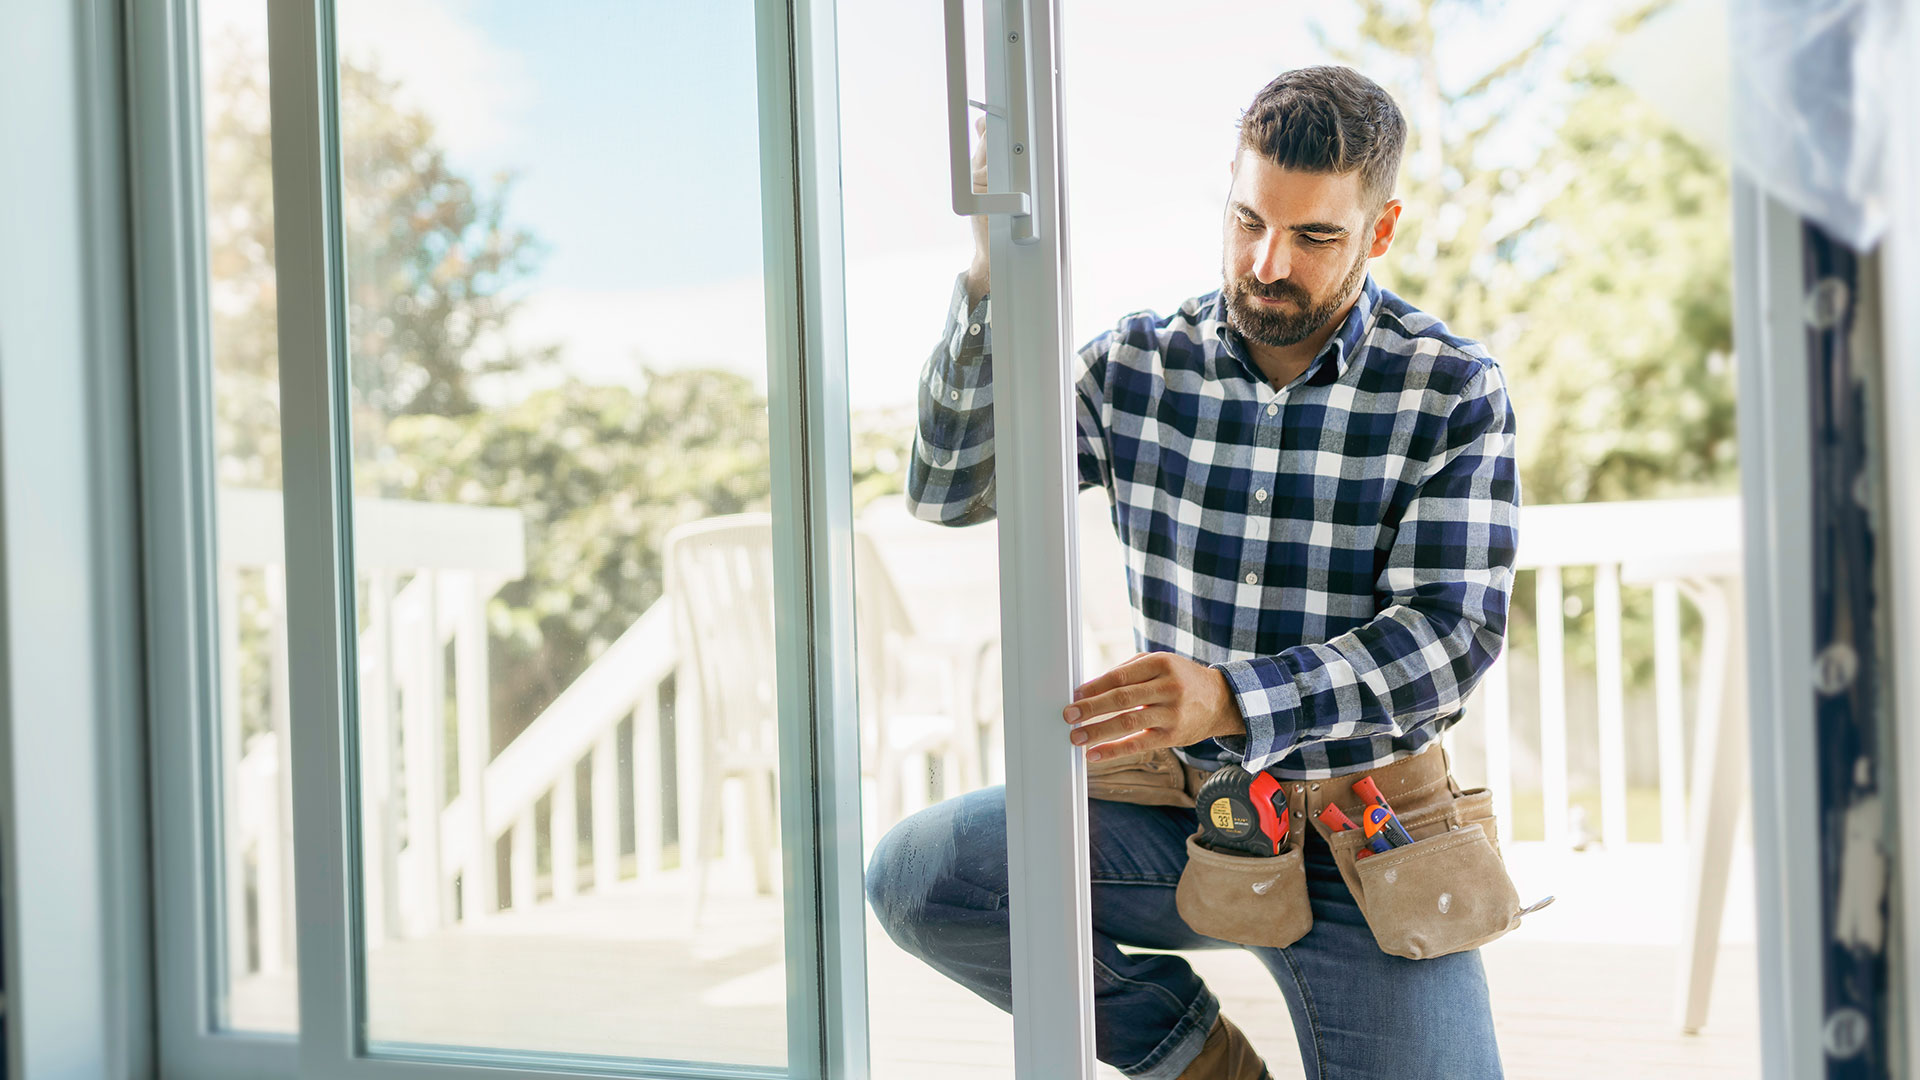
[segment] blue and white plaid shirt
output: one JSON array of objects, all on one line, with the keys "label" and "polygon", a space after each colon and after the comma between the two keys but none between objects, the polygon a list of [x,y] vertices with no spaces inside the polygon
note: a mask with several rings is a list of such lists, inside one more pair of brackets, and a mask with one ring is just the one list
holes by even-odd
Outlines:
[{"label": "blue and white plaid shirt", "polygon": [[[1425,749],[1460,717],[1465,698],[1502,649],[1512,585],[1520,494],[1514,458],[1514,422],[1501,370],[1483,348],[1376,285],[1370,277],[1349,315],[1300,378],[1273,390],[1227,322],[1219,291],[1189,300],[1170,317],[1136,312],[1079,350],[1076,401],[1079,483],[1106,488],[1127,560],[1135,632],[1141,651],[1173,651],[1224,672],[1246,723],[1247,734],[1184,747],[1183,755],[1206,768],[1227,759],[1286,778],[1319,778],[1378,767]],[[969,308],[962,274],[950,305],[951,326],[925,367],[907,499],[917,517],[954,526],[983,522],[995,515],[990,299]]]}]

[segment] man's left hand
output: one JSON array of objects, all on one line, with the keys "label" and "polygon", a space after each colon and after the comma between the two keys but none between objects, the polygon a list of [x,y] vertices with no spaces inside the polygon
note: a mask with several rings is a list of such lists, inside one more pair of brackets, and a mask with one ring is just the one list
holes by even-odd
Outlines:
[{"label": "man's left hand", "polygon": [[1088,761],[1160,748],[1186,746],[1214,736],[1245,734],[1245,724],[1223,672],[1169,652],[1140,653],[1105,674],[1080,686],[1062,716],[1071,725],[1097,717],[1102,719],[1073,729],[1073,743],[1089,747]]}]

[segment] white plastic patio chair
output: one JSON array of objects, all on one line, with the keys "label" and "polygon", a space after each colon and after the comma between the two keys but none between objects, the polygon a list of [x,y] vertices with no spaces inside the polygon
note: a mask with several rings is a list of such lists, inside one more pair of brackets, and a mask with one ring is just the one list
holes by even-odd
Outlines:
[{"label": "white plastic patio chair", "polygon": [[[688,844],[683,860],[695,873],[694,917],[704,903],[709,867],[718,853],[722,820],[722,787],[736,777],[747,786],[746,836],[759,892],[772,892],[772,855],[777,851],[776,772],[778,755],[771,515],[743,514],[701,520],[673,529],[665,539],[666,588],[673,610],[682,666],[681,693],[693,695],[699,721],[698,820],[682,830]],[[857,670],[862,736],[862,772],[875,778],[882,822],[898,820],[904,806],[901,781],[908,760],[953,753],[964,783],[977,782],[978,762],[954,736],[959,712],[914,712],[906,705],[912,680],[925,677],[929,665],[915,662],[916,635],[891,578],[868,537],[855,534]],[[947,660],[936,652],[932,667],[939,669]]]}]

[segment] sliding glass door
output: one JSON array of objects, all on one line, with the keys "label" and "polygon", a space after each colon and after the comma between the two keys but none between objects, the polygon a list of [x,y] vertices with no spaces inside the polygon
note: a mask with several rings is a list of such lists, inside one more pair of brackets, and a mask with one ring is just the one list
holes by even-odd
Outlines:
[{"label": "sliding glass door", "polygon": [[[191,572],[156,663],[193,674],[156,714],[162,877],[162,1050],[168,1069],[201,1076],[402,1076],[455,1064],[467,1075],[930,1076],[941,1067],[1036,1076],[1091,1075],[1083,779],[1054,716],[1076,681],[1062,277],[1050,5],[987,3],[969,44],[996,121],[994,187],[1023,193],[1022,212],[990,217],[1004,291],[994,329],[1007,364],[1027,366],[992,408],[1004,455],[1051,464],[1000,478],[995,524],[952,529],[909,503],[910,435],[854,417],[865,394],[847,381],[848,314],[870,312],[844,267],[839,89],[841,31],[830,3],[587,4],[530,14],[520,4],[181,1],[136,23],[136,75],[157,98],[141,149],[182,229],[156,230],[177,338],[153,355],[182,407],[149,415],[191,506],[156,506],[153,525]],[[884,885],[868,868],[925,866],[958,850],[998,866],[1011,958],[985,1002],[902,946],[926,899]],[[945,38],[964,111],[967,36],[955,6]],[[965,117],[944,147],[965,166]]]},{"label": "sliding glass door", "polygon": [[[856,561],[862,714],[876,725],[865,838],[873,922],[867,935],[873,1074],[882,1080],[987,1076],[1093,1076],[1084,773],[1059,716],[1077,680],[1080,628],[1074,601],[1074,531],[1060,179],[1055,15],[1051,3],[900,4],[845,0],[838,4],[845,229],[857,537],[872,563]],[[992,293],[967,278],[975,218],[991,245]],[[869,615],[898,597],[897,635]],[[973,190],[984,140],[984,191]]]}]

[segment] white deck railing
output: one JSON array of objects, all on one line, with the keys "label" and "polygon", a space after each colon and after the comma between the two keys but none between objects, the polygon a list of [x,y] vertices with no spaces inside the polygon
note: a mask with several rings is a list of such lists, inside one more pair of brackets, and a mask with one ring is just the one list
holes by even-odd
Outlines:
[{"label": "white deck railing", "polygon": [[[1738,499],[1730,497],[1527,507],[1523,512],[1517,570],[1535,574],[1540,785],[1546,843],[1559,846],[1571,841],[1566,667],[1564,569],[1590,566],[1594,572],[1594,634],[1601,842],[1614,847],[1627,842],[1628,770],[1622,588],[1635,586],[1651,589],[1655,674],[1655,716],[1662,843],[1684,843],[1687,819],[1680,602],[1684,595],[1696,605],[1706,630],[1705,659],[1739,663],[1741,658],[1725,656],[1725,589],[1738,586],[1741,554]],[[1502,821],[1510,821],[1514,774],[1510,657],[1503,657],[1485,679],[1481,693],[1486,719],[1487,771]],[[1714,704],[1723,671],[1705,671],[1700,679],[1704,703]]]},{"label": "white deck railing", "polygon": [[[678,731],[676,761],[662,760],[661,722],[677,660],[667,603],[649,609],[511,743],[490,759],[485,609],[494,590],[525,573],[521,515],[513,510],[361,500],[356,503],[357,561],[362,596],[360,769],[363,884],[370,942],[430,933],[454,923],[536,902],[537,806],[546,801],[551,898],[564,899],[580,890],[579,768],[586,763],[591,880],[608,883],[622,874],[621,815],[630,815],[636,839],[635,874],[656,874],[668,836],[663,801],[669,783],[682,799],[699,780],[696,745]],[[1622,589],[1650,588],[1656,661],[1656,723],[1663,845],[1686,840],[1680,600],[1699,605],[1710,638],[1726,630],[1714,597],[1739,575],[1738,506],[1733,498],[1526,508],[1519,568],[1537,575],[1537,611],[1563,611],[1565,568],[1594,567],[1601,841],[1611,850],[1626,838],[1629,728],[1625,716]],[[266,652],[270,728],[240,746],[240,664],[224,663],[227,887],[234,973],[280,969],[291,955],[291,834],[287,786],[285,642],[280,637]],[[241,573],[262,573],[268,610],[258,624],[284,627],[278,495],[228,490],[220,500],[223,656],[240,657],[236,616]],[[1547,848],[1566,848],[1572,842],[1564,619],[1538,618],[1540,775]],[[1503,657],[1481,690],[1488,776],[1509,822],[1516,767],[1509,660]],[[622,726],[630,724],[632,754],[623,764],[618,750]]]}]

